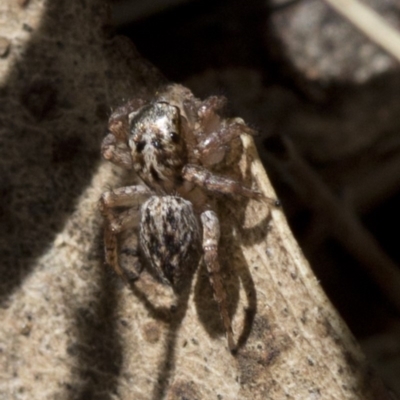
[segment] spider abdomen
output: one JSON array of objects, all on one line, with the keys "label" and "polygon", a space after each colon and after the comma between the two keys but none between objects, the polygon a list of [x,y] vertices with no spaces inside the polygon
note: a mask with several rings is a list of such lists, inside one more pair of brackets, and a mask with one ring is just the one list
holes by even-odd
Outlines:
[{"label": "spider abdomen", "polygon": [[200,243],[199,224],[191,203],[183,198],[176,196],[167,196],[152,196],[141,206],[140,243],[141,249],[149,262],[150,266],[163,282],[176,288],[183,276],[189,274],[194,268],[192,256],[198,248]]}]

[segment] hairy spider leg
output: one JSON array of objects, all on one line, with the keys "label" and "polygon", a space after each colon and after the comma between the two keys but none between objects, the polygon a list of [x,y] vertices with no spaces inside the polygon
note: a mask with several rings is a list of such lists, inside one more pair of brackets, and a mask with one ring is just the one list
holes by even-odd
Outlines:
[{"label": "hairy spider leg", "polygon": [[[106,222],[104,232],[105,257],[106,263],[112,267],[119,276],[127,282],[127,278],[119,262],[117,235],[121,232],[138,223],[139,219],[139,209],[144,200],[150,196],[151,192],[147,187],[140,185],[124,187],[103,193],[100,199],[99,204],[100,210]],[[118,207],[129,207],[128,209],[117,214],[113,210]]]},{"label": "hairy spider leg", "polygon": [[231,352],[236,352],[236,347],[234,341],[231,320],[228,310],[227,301],[227,297],[225,289],[223,285],[220,270],[220,266],[218,258],[218,244],[220,237],[220,227],[218,218],[215,212],[211,210],[207,210],[200,215],[203,229],[203,239],[202,244],[204,255],[204,259],[207,269],[214,294],[214,297],[218,305],[220,314],[223,322],[227,337],[228,347]]}]

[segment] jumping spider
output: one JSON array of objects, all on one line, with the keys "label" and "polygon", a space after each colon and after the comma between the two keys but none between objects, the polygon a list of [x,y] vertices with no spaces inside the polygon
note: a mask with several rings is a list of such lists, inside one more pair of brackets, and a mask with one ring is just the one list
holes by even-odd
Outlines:
[{"label": "jumping spider", "polygon": [[215,211],[215,204],[211,196],[216,194],[244,196],[258,200],[263,197],[261,193],[231,178],[214,174],[209,168],[222,161],[228,148],[229,143],[243,133],[253,133],[241,118],[223,119],[217,112],[225,105],[225,98],[213,96],[201,101],[195,98],[189,90],[179,85],[171,85],[153,101],[132,100],[113,112],[109,121],[109,133],[102,142],[102,153],[104,158],[137,174],[144,184],[123,187],[104,193],[100,200],[100,207],[105,220],[105,248],[106,260],[124,280],[128,278],[120,265],[117,234],[139,223],[139,247],[153,270],[162,282],[176,288],[189,265],[191,250],[202,242],[203,257],[226,333],[229,349],[234,352],[235,346],[224,286],[222,280],[218,255],[218,245],[220,237],[219,219]]}]

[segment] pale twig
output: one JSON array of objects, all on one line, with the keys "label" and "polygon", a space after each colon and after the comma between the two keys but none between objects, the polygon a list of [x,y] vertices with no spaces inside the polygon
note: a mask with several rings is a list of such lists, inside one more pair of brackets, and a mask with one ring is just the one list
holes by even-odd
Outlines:
[{"label": "pale twig", "polygon": [[327,3],[347,19],[374,42],[381,47],[400,62],[400,35],[399,31],[392,27],[380,16],[372,9],[357,0],[323,0]]}]

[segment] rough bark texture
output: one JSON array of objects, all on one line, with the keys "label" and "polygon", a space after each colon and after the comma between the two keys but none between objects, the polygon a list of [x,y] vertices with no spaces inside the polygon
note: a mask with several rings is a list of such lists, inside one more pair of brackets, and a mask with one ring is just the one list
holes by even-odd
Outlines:
[{"label": "rough bark texture", "polygon": [[[222,262],[227,284],[236,335],[242,345],[236,358],[227,351],[223,331],[204,268],[198,269],[190,290],[182,297],[174,314],[160,310],[156,287],[144,280],[146,292],[122,286],[104,266],[101,240],[102,222],[96,205],[100,194],[109,187],[120,186],[124,177],[120,170],[100,161],[99,150],[110,108],[131,97],[150,97],[163,81],[162,76],[137,54],[131,44],[122,39],[107,39],[105,33],[106,13],[102,1],[33,1],[29,3],[6,0],[0,5],[0,22],[3,47],[0,62],[0,119],[1,217],[0,250],[1,258],[0,399],[288,399],[389,399],[379,380],[371,373],[355,341],[325,296],[288,229],[282,210],[271,210],[262,202],[229,200],[219,202],[222,225]],[[241,175],[250,183],[257,185],[271,197],[273,193],[250,138],[244,136],[226,169],[231,175]]]}]

